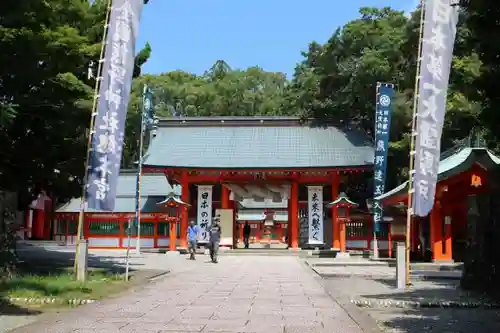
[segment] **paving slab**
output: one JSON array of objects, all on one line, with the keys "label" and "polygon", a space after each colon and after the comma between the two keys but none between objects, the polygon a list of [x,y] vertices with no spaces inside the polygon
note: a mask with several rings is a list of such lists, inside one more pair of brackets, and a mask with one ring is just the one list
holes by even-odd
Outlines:
[{"label": "paving slab", "polygon": [[189,265],[190,269],[179,270],[176,274],[168,275],[134,292],[128,292],[118,297],[81,307],[38,323],[19,328],[11,333],[66,332],[174,332],[178,333],[187,332],[246,332],[253,333],[294,332],[363,333],[367,332],[355,322],[342,306],[326,293],[314,274],[297,257],[230,256],[222,257],[218,264],[207,263],[200,255],[195,262],[184,260],[184,265]]},{"label": "paving slab", "polygon": [[347,300],[356,300],[369,302],[371,306],[363,306],[360,310],[367,313],[379,323],[379,327],[386,333],[461,333],[500,332],[500,311],[496,309],[474,308],[450,308],[442,307],[428,308],[420,307],[404,308],[387,305],[389,303],[396,304],[396,302],[458,302],[462,303],[473,302],[481,302],[486,300],[478,296],[459,289],[459,281],[450,280],[440,281],[416,281],[409,290],[398,290],[391,279],[371,279],[364,277],[351,277],[349,278],[330,278],[322,280],[326,290],[337,295],[344,294]]}]

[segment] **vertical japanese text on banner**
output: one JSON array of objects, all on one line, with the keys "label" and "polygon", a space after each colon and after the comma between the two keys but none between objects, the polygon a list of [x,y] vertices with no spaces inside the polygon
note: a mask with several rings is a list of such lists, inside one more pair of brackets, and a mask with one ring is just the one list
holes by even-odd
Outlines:
[{"label": "vertical japanese text on banner", "polygon": [[[375,198],[385,193],[386,174],[388,150],[392,107],[392,102],[394,95],[394,84],[377,83],[377,89],[376,94],[377,98],[376,102],[375,129],[375,148],[374,171],[374,197]],[[381,223],[383,219],[383,210],[379,201],[374,198],[373,207],[374,232],[379,232],[379,223]]]},{"label": "vertical japanese text on banner", "polygon": [[211,185],[199,185],[198,188],[198,200],[197,223],[200,228],[200,232],[198,236],[198,241],[201,243],[209,243],[209,234],[210,226],[212,223],[212,191],[213,189]]},{"label": "vertical japanese text on banner", "polygon": [[323,244],[323,186],[308,186],[308,207],[309,237],[308,244]]},{"label": "vertical japanese text on banner", "polygon": [[413,200],[414,213],[419,216],[426,216],[433,207],[440,159],[440,144],[445,113],[448,84],[458,17],[458,6],[453,6],[454,0],[427,0],[425,4],[424,26],[418,107],[417,108],[417,134],[415,148],[415,171],[413,182],[415,193]]},{"label": "vertical japanese text on banner", "polygon": [[135,45],[140,16],[144,4],[142,0],[115,0],[112,4],[106,43],[99,89],[99,98],[95,118],[90,151],[88,177],[86,186],[86,198],[89,208],[109,211],[114,209],[117,180],[119,175],[127,109],[130,95],[131,83],[133,73]]}]

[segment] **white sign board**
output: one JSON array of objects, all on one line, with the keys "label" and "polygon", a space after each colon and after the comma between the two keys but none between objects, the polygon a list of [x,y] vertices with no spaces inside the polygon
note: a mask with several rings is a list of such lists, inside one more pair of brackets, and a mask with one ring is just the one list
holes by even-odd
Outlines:
[{"label": "white sign board", "polygon": [[320,244],[324,244],[323,235],[324,235],[323,228],[323,186],[308,186],[308,233],[309,231],[308,243],[311,245]]},{"label": "white sign board", "polygon": [[209,243],[209,232],[210,226],[212,222],[212,195],[213,185],[199,185],[198,188],[197,211],[197,224],[200,229],[198,236],[198,243]]}]

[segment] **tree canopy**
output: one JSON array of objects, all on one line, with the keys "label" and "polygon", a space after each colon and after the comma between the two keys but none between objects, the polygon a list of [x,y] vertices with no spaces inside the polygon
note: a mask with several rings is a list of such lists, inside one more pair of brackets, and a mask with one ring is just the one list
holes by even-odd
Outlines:
[{"label": "tree canopy", "polygon": [[[392,116],[390,137],[391,145],[389,171],[389,188],[407,178],[408,164],[409,138],[415,83],[420,15],[420,10],[416,10],[409,18],[405,13],[387,8],[360,8],[360,17],[348,23],[335,31],[332,37],[323,45],[313,42],[304,54],[304,60],[298,65],[291,85],[289,102],[291,109],[300,110],[309,117],[334,119],[339,125],[355,127],[373,136],[375,95],[377,82],[395,83],[397,92]],[[461,12],[449,87],[446,119],[443,131],[443,149],[449,148],[458,140],[467,136],[474,127],[481,126],[480,114],[482,110],[479,93],[472,82],[481,74],[481,64],[475,49],[470,46],[471,31],[467,24],[467,13]]]},{"label": "tree canopy", "polygon": [[[0,177],[1,189],[20,193],[25,199],[20,202],[24,204],[41,189],[53,194],[57,197],[67,198],[76,195],[81,187],[88,129],[95,82],[87,76],[89,62],[98,62],[108,1],[100,0],[90,2],[86,0],[27,0],[3,2],[0,6],[0,90]],[[136,57],[135,75],[140,75],[140,66],[147,61],[152,48],[147,45]]]},{"label": "tree canopy", "polygon": [[[143,87],[146,83],[154,92],[157,115],[163,116],[217,116],[291,115],[333,120],[340,126],[355,127],[372,136],[376,82],[395,83],[397,92],[392,120],[388,188],[407,177],[409,134],[415,78],[420,11],[416,11],[410,15],[390,8],[366,8],[360,8],[359,17],[338,28],[326,43],[310,42],[290,81],[283,73],[268,72],[258,66],[237,70],[223,60],[219,60],[203,74],[199,75],[178,70],[156,75],[141,73],[141,68],[153,51],[149,44],[137,54],[131,100],[129,107],[123,163],[123,167],[132,167],[136,161]],[[31,195],[42,188],[61,198],[77,195],[81,184],[91,106],[95,81],[87,77],[88,62],[98,60],[105,16],[106,0],[26,0],[0,5],[0,97],[0,181],[2,188]],[[497,16],[487,0],[470,2],[461,12],[448,93],[448,106],[443,134],[443,149],[450,147],[474,128],[485,133],[490,146],[498,149],[499,135],[495,125],[499,119],[496,111],[500,102],[495,79],[500,69],[497,57],[499,47],[490,37],[492,31],[498,30]]]}]

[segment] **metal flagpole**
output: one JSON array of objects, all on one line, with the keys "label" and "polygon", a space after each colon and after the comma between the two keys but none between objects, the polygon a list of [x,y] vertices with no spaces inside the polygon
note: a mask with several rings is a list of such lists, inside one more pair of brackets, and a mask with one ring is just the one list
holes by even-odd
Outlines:
[{"label": "metal flagpole", "polygon": [[[86,191],[88,178],[89,164],[94,127],[97,105],[99,98],[99,93],[98,95],[100,85],[102,65],[104,61],[104,56],[110,16],[112,5],[112,0],[108,0],[107,5],[106,15],[101,45],[101,49],[95,81],[94,97],[89,127],[85,165],[82,188],[82,192],[80,209],[77,230],[77,245],[75,250],[74,269],[76,275],[79,262],[78,258],[79,256],[79,245],[84,236],[83,230],[84,224],[84,219],[86,207]],[[85,262],[87,259],[85,256]]]},{"label": "metal flagpole", "polygon": [[147,85],[144,85],[143,94],[143,99],[141,117],[141,124],[139,144],[139,158],[137,171],[136,184],[136,203],[135,220],[137,224],[136,249],[137,254],[141,254],[140,241],[140,185],[142,173],[143,152],[144,138],[144,134],[146,125],[145,120],[145,101],[147,89]]},{"label": "metal flagpole", "polygon": [[132,225],[131,220],[130,218],[128,222],[127,235],[127,243],[126,260],[125,265],[126,263],[125,277],[125,281],[128,281],[129,279],[129,258],[130,250],[131,236],[131,232],[133,224]]},{"label": "metal flagpole", "polygon": [[423,38],[424,17],[425,9],[425,0],[421,0],[420,3],[421,6],[418,49],[416,75],[413,100],[413,109],[410,139],[410,148],[408,190],[407,218],[406,222],[405,257],[405,281],[407,286],[411,286],[410,275],[410,241],[411,223],[413,215],[413,200],[412,198],[414,190],[413,178],[414,172],[415,146],[415,141],[417,133],[416,130],[417,107],[419,95],[421,63],[421,59]]}]

